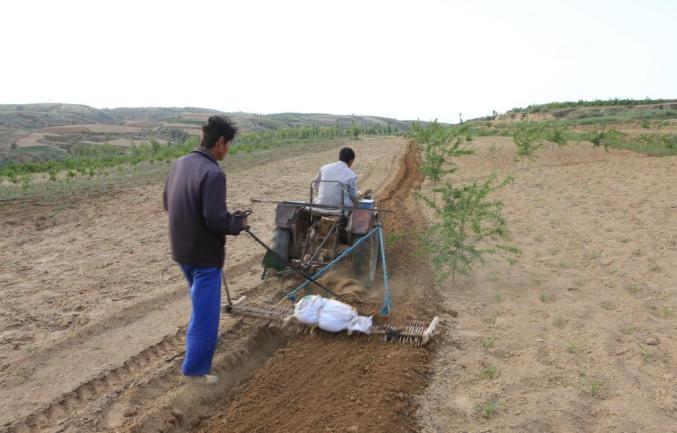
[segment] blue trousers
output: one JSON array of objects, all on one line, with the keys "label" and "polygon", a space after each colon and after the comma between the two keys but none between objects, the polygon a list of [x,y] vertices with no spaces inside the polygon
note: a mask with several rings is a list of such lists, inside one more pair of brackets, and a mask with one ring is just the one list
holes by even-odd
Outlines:
[{"label": "blue trousers", "polygon": [[221,268],[203,268],[185,265],[180,266],[189,284],[192,307],[192,312],[186,335],[186,352],[182,367],[182,375],[204,375],[210,372],[218,335],[221,304]]}]

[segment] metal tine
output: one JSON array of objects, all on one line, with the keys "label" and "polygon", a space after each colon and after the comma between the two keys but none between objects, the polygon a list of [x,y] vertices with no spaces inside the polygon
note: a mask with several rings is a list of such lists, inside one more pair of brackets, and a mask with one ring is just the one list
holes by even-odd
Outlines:
[{"label": "metal tine", "polygon": [[[370,341],[377,337],[386,342],[394,342],[404,344],[411,344],[417,347],[423,346],[423,338],[430,324],[419,320],[405,320],[399,323],[395,322],[384,323],[376,325],[372,328],[372,334],[366,338]],[[252,304],[241,303],[232,306],[230,312],[234,314],[240,314],[262,320],[275,321],[282,321],[293,314],[293,309],[277,305],[269,304]],[[305,325],[295,327],[295,331],[302,334],[309,334],[313,332],[313,328]],[[350,335],[342,334],[337,337],[344,340]]]}]

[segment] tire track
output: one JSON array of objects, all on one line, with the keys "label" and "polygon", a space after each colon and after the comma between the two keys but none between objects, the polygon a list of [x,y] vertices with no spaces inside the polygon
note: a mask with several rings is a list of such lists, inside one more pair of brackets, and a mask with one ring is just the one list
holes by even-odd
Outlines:
[{"label": "tire track", "polygon": [[[186,326],[182,326],[175,333],[165,336],[158,342],[145,348],[135,355],[125,360],[123,364],[116,368],[102,371],[95,377],[53,400],[48,404],[13,422],[0,428],[0,433],[28,433],[48,431],[62,431],[65,425],[91,425],[93,421],[84,422],[88,417],[87,412],[100,412],[113,403],[119,395],[136,386],[160,387],[157,381],[153,383],[150,379],[170,376],[175,377],[184,353],[185,335]],[[226,326],[222,323],[218,349],[224,349],[224,341],[232,341],[232,334],[237,335],[241,325],[240,320],[230,320]],[[268,285],[262,284],[248,291],[248,296],[260,296],[270,292]],[[154,300],[150,300],[129,308],[138,314]],[[249,266],[259,258],[254,257],[246,262],[232,267],[237,269]],[[179,294],[185,297],[185,287],[167,296],[172,297]],[[99,411],[88,408],[98,402],[102,407]],[[135,316],[131,316],[125,322],[133,321]],[[115,326],[115,321],[107,326]],[[62,346],[59,350],[67,350]],[[78,337],[74,336],[69,341]]]},{"label": "tire track", "polygon": [[104,395],[117,391],[130,383],[131,379],[146,371],[148,366],[159,361],[168,363],[182,354],[181,348],[183,341],[182,335],[185,331],[185,327],[174,334],[164,337],[160,342],[148,347],[136,355],[130,358],[117,368],[101,372],[98,376],[59,397],[45,407],[40,408],[29,415],[5,428],[0,431],[10,433],[38,432],[51,428],[56,428],[75,413],[86,407],[90,403]]},{"label": "tire track", "polygon": [[[101,372],[95,377],[8,425],[0,427],[0,432],[6,433],[114,431],[118,432],[147,431],[177,432],[193,430],[242,391],[241,384],[246,381],[282,347],[287,344],[287,336],[279,330],[270,328],[260,321],[246,322],[229,319],[222,329],[214,362],[214,371],[222,377],[222,383],[214,387],[195,389],[196,385],[182,383],[178,372],[183,352],[185,326],[181,328],[126,360],[118,367]],[[52,358],[74,347],[83,338],[101,334],[108,330],[144,317],[150,310],[158,310],[158,304],[169,305],[186,294],[183,286],[170,293],[136,304],[118,313],[109,322],[93,326],[47,350]],[[287,292],[284,281],[266,281],[244,292],[253,300],[264,301]],[[227,269],[231,273],[244,272],[260,259],[258,255]],[[27,360],[25,367],[38,366],[40,359]],[[294,285],[295,280],[289,280],[286,285]]]},{"label": "tire track", "polygon": [[[84,339],[98,335],[108,330],[133,321],[145,315],[150,311],[159,309],[172,302],[185,299],[186,289],[183,284],[183,278],[177,270],[176,275],[170,278],[170,282],[180,283],[177,288],[150,298],[143,299],[107,317],[103,320],[84,327],[76,333],[63,339],[43,350],[29,355],[18,361],[15,365],[16,370],[25,375],[30,373],[32,364],[45,364],[44,357],[61,352]],[[260,261],[262,255],[255,255],[240,263],[225,268],[227,273],[238,274],[243,272]],[[36,361],[35,358],[43,358]]]}]

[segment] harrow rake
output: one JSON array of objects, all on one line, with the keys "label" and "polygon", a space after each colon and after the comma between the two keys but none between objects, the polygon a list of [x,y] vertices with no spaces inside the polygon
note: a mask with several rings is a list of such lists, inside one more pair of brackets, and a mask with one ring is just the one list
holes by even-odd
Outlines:
[{"label": "harrow rake", "polygon": [[[439,317],[434,317],[430,323],[418,320],[407,320],[400,322],[389,322],[373,325],[370,332],[370,336],[375,336],[383,341],[395,342],[405,344],[411,344],[417,348],[428,343],[434,334],[439,323]],[[223,307],[226,313],[234,315],[256,318],[280,323],[283,328],[293,322],[304,328],[310,328],[294,319],[294,308],[270,304],[250,304],[245,302],[246,298],[242,297],[236,301]]]}]

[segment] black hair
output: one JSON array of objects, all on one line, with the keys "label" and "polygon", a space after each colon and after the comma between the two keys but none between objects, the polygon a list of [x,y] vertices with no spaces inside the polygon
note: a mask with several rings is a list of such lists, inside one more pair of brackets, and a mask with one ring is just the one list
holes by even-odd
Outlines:
[{"label": "black hair", "polygon": [[230,119],[221,115],[213,115],[215,116],[210,116],[206,123],[202,125],[202,133],[201,146],[208,149],[214,147],[219,138],[223,137],[226,142],[232,141],[238,130]]},{"label": "black hair", "polygon": [[345,147],[340,150],[339,155],[339,160],[344,162],[347,164],[351,161],[355,159],[355,153],[352,149],[348,147]]}]

